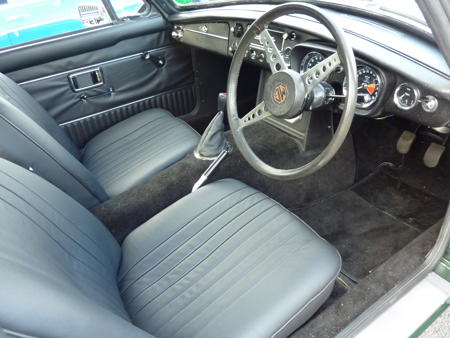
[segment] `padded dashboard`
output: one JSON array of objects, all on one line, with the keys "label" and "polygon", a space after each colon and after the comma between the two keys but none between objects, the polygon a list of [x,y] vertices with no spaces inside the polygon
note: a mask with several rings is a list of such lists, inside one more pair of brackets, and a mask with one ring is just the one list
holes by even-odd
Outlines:
[{"label": "padded dashboard", "polygon": [[[387,50],[382,58],[379,44],[373,43],[373,52],[367,49],[359,50],[357,44],[353,43],[358,69],[359,92],[357,114],[366,116],[377,117],[388,115],[397,115],[430,127],[450,127],[450,77],[441,71],[427,67],[416,67],[425,65],[416,62],[412,64],[410,59],[405,57],[402,61],[404,65],[399,65],[398,60],[391,58],[392,50]],[[173,26],[172,35],[178,41],[227,56],[232,57],[246,29],[254,20],[224,18],[223,20],[190,22],[180,22]],[[335,51],[334,43],[322,33],[312,34],[311,29],[299,29],[293,28],[291,23],[284,26],[277,22],[273,26],[269,27],[269,31],[278,47],[282,52],[286,62],[290,64],[293,69],[300,72],[320,61],[320,57],[325,57]],[[258,65],[263,69],[269,69],[265,60],[264,49],[258,39],[255,39],[247,50],[246,61]],[[345,95],[345,75],[340,68],[326,80],[335,90],[336,96]],[[339,97],[334,100],[339,106]],[[395,56],[402,56],[399,52]]]}]

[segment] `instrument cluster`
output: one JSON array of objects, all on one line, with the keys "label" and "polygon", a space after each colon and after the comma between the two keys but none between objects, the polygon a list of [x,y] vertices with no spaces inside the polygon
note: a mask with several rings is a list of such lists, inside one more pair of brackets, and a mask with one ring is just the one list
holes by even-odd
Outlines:
[{"label": "instrument cluster", "polygon": [[[384,86],[384,76],[381,71],[373,66],[358,61],[357,68],[358,83],[357,86],[358,93],[357,100],[357,107],[358,109],[367,113],[377,104],[380,97],[383,92]],[[299,46],[300,50],[296,53],[297,57],[296,63],[298,63],[296,71],[297,70],[301,73],[305,72],[324,60],[331,52],[306,48],[306,49]],[[342,96],[346,96],[346,79],[342,67],[338,67],[334,73],[330,75],[327,81],[330,85],[332,85],[336,92]]]}]

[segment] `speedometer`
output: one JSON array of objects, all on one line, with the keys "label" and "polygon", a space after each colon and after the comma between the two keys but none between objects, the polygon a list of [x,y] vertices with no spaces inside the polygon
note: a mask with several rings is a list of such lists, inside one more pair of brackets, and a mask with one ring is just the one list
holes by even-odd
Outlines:
[{"label": "speedometer", "polygon": [[358,91],[357,106],[361,108],[368,108],[372,106],[376,101],[380,92],[381,81],[378,72],[373,68],[369,66],[365,65],[363,66],[358,66],[357,70],[358,82]]},{"label": "speedometer", "polygon": [[303,58],[300,64],[300,72],[303,73],[310,69],[325,59],[325,58],[321,53],[312,51],[306,54]]}]

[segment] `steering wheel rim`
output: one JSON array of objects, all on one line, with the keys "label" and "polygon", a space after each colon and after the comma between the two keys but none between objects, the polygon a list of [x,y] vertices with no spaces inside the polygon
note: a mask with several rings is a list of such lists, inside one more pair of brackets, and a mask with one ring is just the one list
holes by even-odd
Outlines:
[{"label": "steering wheel rim", "polygon": [[[286,3],[278,6],[267,12],[255,21],[244,34],[234,55],[230,67],[227,86],[228,96],[228,118],[232,134],[236,144],[243,156],[252,167],[262,174],[278,180],[289,180],[301,178],[311,174],[323,167],[333,158],[345,140],[350,129],[356,107],[357,91],[357,82],[356,63],[352,48],[347,42],[341,28],[321,9],[313,5],[298,3]],[[246,50],[254,38],[263,31],[276,19],[282,15],[295,14],[305,14],[314,18],[324,25],[330,32],[336,41],[337,49],[337,54],[346,73],[347,83],[347,94],[344,103],[344,107],[339,124],[330,142],[314,159],[300,167],[291,169],[281,169],[270,166],[258,157],[253,151],[246,140],[243,131],[244,123],[249,122],[245,120],[255,116],[255,110],[257,118],[261,111],[256,106],[247,116],[244,120],[239,118],[237,107],[237,85]],[[268,115],[266,111],[260,115]],[[268,116],[260,116],[263,118]]]}]

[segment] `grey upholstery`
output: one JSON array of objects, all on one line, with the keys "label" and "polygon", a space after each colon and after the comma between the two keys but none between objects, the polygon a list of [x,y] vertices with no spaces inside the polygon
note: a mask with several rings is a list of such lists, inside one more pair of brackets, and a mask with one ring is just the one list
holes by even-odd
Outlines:
[{"label": "grey upholstery", "polygon": [[80,163],[81,153],[64,132],[37,101],[14,82],[0,72],[0,156],[9,160],[25,168],[32,168],[37,173],[63,190],[88,207],[108,199],[106,192],[92,173]]},{"label": "grey upholstery", "polygon": [[267,196],[235,180],[223,180],[204,187],[180,200],[138,228],[127,237],[121,249],[107,229],[90,213],[66,194],[36,175],[0,158],[0,239],[0,325],[5,329],[25,335],[52,337],[152,337],[240,337],[285,336],[309,318],[328,297],[340,267],[340,254],[305,224]]},{"label": "grey upholstery", "polygon": [[147,179],[182,158],[197,145],[199,138],[198,134],[190,127],[179,119],[173,117],[168,111],[161,109],[152,109],[129,118],[108,129],[95,137],[86,145],[81,162],[97,177],[109,196],[115,196]]},{"label": "grey upholstery", "polygon": [[136,325],[158,337],[250,337],[285,336],[307,320],[329,296],[336,276],[340,269],[340,257],[336,250],[321,238],[305,224],[281,206],[263,194],[235,180],[223,180],[208,185],[180,200],[138,228],[127,237],[122,246],[123,252],[119,278],[119,288],[127,310]]},{"label": "grey upholstery", "polygon": [[121,259],[121,249],[113,237],[95,217],[71,198],[55,187],[36,175],[5,160],[0,159],[0,240],[0,324],[4,329],[37,337],[148,337],[145,333],[130,323],[129,317],[122,304],[116,282],[116,275]]},{"label": "grey upholstery", "polygon": [[340,254],[305,224],[267,196],[235,180],[223,180],[206,186],[180,200],[138,228],[127,237],[121,248],[103,225],[77,202],[38,176],[5,160],[0,159],[0,271],[0,325],[6,330],[22,334],[41,337],[214,337],[244,337],[285,336],[308,319],[328,297],[340,267]]},{"label": "grey upholstery", "polygon": [[[196,132],[179,119],[174,118],[170,113],[159,109],[151,109],[126,120],[98,135],[87,146],[83,154],[73,143],[68,136],[38,102],[12,80],[0,73],[0,156],[9,160],[25,168],[32,168],[35,172],[60,188],[85,206],[90,207],[128,189],[173,163],[195,148],[199,138]],[[84,165],[83,161],[92,171]]]}]

